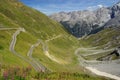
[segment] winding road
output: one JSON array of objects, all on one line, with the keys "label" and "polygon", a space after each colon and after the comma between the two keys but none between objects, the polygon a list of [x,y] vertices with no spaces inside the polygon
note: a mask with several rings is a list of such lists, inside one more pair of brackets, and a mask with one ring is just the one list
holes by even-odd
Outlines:
[{"label": "winding road", "polygon": [[[79,57],[78,58],[80,65],[81,65],[90,71],[97,75],[102,76],[103,76],[117,80],[120,80],[120,76],[118,76],[120,72],[119,67],[120,69],[120,64],[116,64],[119,63],[120,63],[120,60],[108,61],[102,61],[90,60],[86,60],[79,54],[81,49],[82,48],[78,48],[77,50],[76,48],[75,55]],[[111,70],[112,69],[114,70]],[[118,75],[115,75],[116,74]]]},{"label": "winding road", "polygon": [[39,46],[39,45],[41,42],[41,40],[38,40],[38,42],[36,44],[32,45],[30,49],[27,54],[27,55],[38,67],[38,68],[44,72],[46,71],[46,69],[39,61],[34,59],[32,56],[33,51],[35,47]]},{"label": "winding road", "polygon": [[[13,34],[9,49],[14,55],[18,56],[20,58],[25,61],[32,65],[33,68],[37,71],[41,71],[42,70],[42,71],[45,71],[45,67],[42,64],[40,64],[40,62],[34,59],[32,56],[32,54],[35,47],[37,47],[39,44],[42,44],[43,50],[45,52],[46,56],[48,56],[52,60],[58,63],[61,63],[56,58],[49,54],[49,52],[48,52],[48,46],[47,46],[47,42],[51,41],[52,40],[56,39],[57,38],[61,37],[61,35],[55,37],[45,41],[45,43],[42,40],[38,40],[38,42],[30,47],[30,50],[29,50],[27,55],[30,58],[30,60],[27,59],[18,53],[18,52],[16,52],[14,48],[15,48],[15,45],[17,40],[17,37],[20,34],[20,32],[25,32],[24,28],[0,28],[0,30],[12,30],[12,29],[16,29],[17,31]],[[80,65],[84,66],[87,69],[96,74],[96,75],[99,75],[99,76],[105,76],[105,77],[108,77],[116,80],[120,80],[120,77],[117,76],[106,72],[107,72],[101,71],[104,70],[104,68],[106,69],[108,69],[108,67],[104,67],[103,69],[101,68],[101,66],[103,66],[103,63],[104,65],[108,65],[111,66],[111,65],[114,65],[116,67],[115,65],[117,65],[118,70],[120,68],[120,65],[119,64],[117,65],[117,63],[120,63],[120,60],[114,60],[114,61],[108,62],[108,61],[96,61],[96,60],[91,60],[91,61],[86,60],[81,55],[79,55],[79,52],[81,50],[81,48],[76,49],[76,51],[75,51],[75,55],[77,55],[78,56],[78,59],[80,63]],[[92,55],[100,53],[100,52],[97,53],[98,52],[94,53]],[[104,51],[101,51],[101,52],[104,52]],[[110,67],[110,70],[112,67]],[[102,70],[100,70],[100,69],[102,69]],[[118,71],[119,74],[119,71]],[[96,67],[96,66],[98,66]],[[100,67],[100,69],[99,68]],[[117,71],[117,69],[116,70]],[[109,50],[108,50],[109,51]],[[89,55],[89,54],[88,54]],[[109,63],[109,64],[108,64]],[[111,63],[112,63],[112,64]],[[99,64],[99,65],[98,65]],[[98,68],[98,69],[97,69]],[[99,70],[98,69],[99,69]]]},{"label": "winding road", "polygon": [[17,35],[21,34],[19,33],[21,32],[25,32],[24,28],[18,28],[16,32],[13,34],[11,43],[9,49],[12,53],[20,58],[25,61],[32,65],[32,66],[35,70],[39,72],[40,71],[41,71],[40,65],[39,67],[38,64],[36,64],[35,60],[34,62],[27,59],[23,57],[23,56],[16,52],[14,48],[17,40]]},{"label": "winding road", "polygon": [[92,52],[88,54],[84,54],[83,56],[87,56],[94,55],[107,52],[112,51],[116,48],[106,49],[108,50],[98,49],[100,50],[88,49],[87,48],[83,50],[86,50],[84,51],[90,52]]},{"label": "winding road", "polygon": [[[56,57],[50,54],[48,48],[47,43],[52,40],[56,39],[62,36],[63,35],[60,35],[56,36],[47,40],[46,39],[44,43],[42,40],[38,40],[38,42],[36,44],[32,45],[29,51],[28,52],[27,56],[29,56],[29,58],[35,62],[35,61],[32,57],[32,53],[34,48],[38,46],[40,44],[42,44],[42,47],[43,51],[47,57],[53,61],[58,63],[60,64],[64,64],[68,63],[64,61],[64,60],[56,58]],[[41,66],[43,70],[46,68],[42,67],[42,64]],[[36,63],[38,63],[37,61]]]},{"label": "winding road", "polygon": [[15,30],[13,29],[17,30],[19,28],[0,28],[0,30]]},{"label": "winding road", "polygon": [[78,56],[79,61],[83,63],[81,64],[85,64],[83,65],[87,64],[88,65],[90,63],[101,63],[103,61],[91,60],[85,60],[79,53],[81,50],[81,48],[79,48],[75,50],[75,55]]}]

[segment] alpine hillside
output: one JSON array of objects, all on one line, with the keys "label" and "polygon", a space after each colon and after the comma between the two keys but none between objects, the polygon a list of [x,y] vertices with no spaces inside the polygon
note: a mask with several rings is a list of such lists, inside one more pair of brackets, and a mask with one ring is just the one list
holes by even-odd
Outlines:
[{"label": "alpine hillside", "polygon": [[[114,47],[118,46],[117,42],[119,42],[120,41],[119,32],[119,27],[114,28],[107,28],[98,33],[93,35],[85,36],[84,37],[79,39],[70,34],[66,29],[67,28],[79,37],[82,35],[90,33],[94,28],[95,30],[99,28],[107,22],[111,20],[111,13],[110,9],[106,8],[102,8],[93,12],[89,10],[89,14],[87,13],[88,11],[78,11],[77,13],[89,15],[86,17],[86,15],[84,19],[82,15],[80,22],[79,19],[75,19],[76,15],[71,11],[70,16],[72,12],[72,14],[71,22],[67,21],[67,23],[72,23],[71,25],[75,25],[76,23],[77,27],[76,28],[71,30],[70,28],[74,28],[74,26],[63,27],[61,24],[51,19],[47,16],[40,12],[32,8],[25,5],[18,0],[0,0],[0,80],[101,80],[120,79],[119,77],[115,75],[108,72],[101,75],[101,71],[97,70],[99,74],[95,75],[97,72],[95,74],[91,73],[95,71],[90,67],[94,64],[98,65],[97,64],[101,63],[103,62],[101,61],[97,60],[102,56],[100,55],[95,53],[109,53],[109,52],[114,50]],[[82,30],[83,32],[79,35],[75,32],[76,30],[77,28],[77,31]],[[116,16],[118,12],[115,9],[115,16]],[[63,21],[69,20],[69,16]],[[94,16],[95,17],[91,17],[90,14],[94,14]],[[107,43],[109,45],[102,46],[102,45]],[[80,23],[78,23],[72,21],[76,20]],[[112,34],[108,36],[109,32],[112,32]],[[82,28],[78,29],[80,27],[77,25],[81,25]],[[117,17],[113,17],[113,20],[117,18]],[[115,42],[113,38],[114,37],[116,38]],[[100,15],[99,12],[103,12]],[[61,22],[65,24],[66,24],[66,22]],[[88,32],[84,33],[84,30]],[[107,63],[106,61],[102,61],[105,63]],[[61,21],[62,16],[59,20]],[[96,57],[95,55],[99,55],[99,56]],[[89,26],[91,29],[91,30],[89,30]],[[95,15],[98,15],[97,18]],[[102,38],[98,38],[98,36],[100,37]],[[95,54],[94,56],[91,54]],[[104,33],[104,36],[100,36],[103,35]],[[86,21],[89,20],[89,22]],[[82,25],[80,24],[83,23]],[[105,77],[100,77],[103,76]],[[91,27],[92,24],[92,28]]]},{"label": "alpine hillside", "polygon": [[110,7],[104,7],[97,9],[93,11],[89,10],[78,11],[68,12],[64,12],[56,13],[52,15],[48,16],[52,19],[59,22],[65,27],[67,31],[73,35],[78,38],[79,42],[79,47],[76,51],[76,55],[78,56],[78,60],[79,60],[82,66],[94,73],[101,76],[104,76],[115,79],[116,80],[120,80],[120,74],[119,76],[120,70],[119,71],[120,63],[120,24],[120,2],[117,3]]},{"label": "alpine hillside", "polygon": [[[76,39],[65,31],[63,27],[58,23],[48,18],[48,17],[41,13],[36,10],[35,10],[24,5],[16,0],[1,0],[0,3],[1,7],[0,5],[0,54],[1,60],[0,62],[1,64],[18,66],[22,65],[24,65],[20,67],[31,66],[33,66],[33,69],[34,67],[36,71],[41,70],[38,64],[42,65],[43,68],[43,66],[49,70],[55,71],[59,70],[61,71],[59,66],[61,65],[65,66],[63,67],[63,70],[67,70],[67,69],[66,65],[77,66],[76,63],[76,58],[74,54],[73,53],[77,46],[77,39]],[[36,65],[38,69],[36,69],[33,64],[35,62],[36,64],[34,65]],[[27,61],[30,59],[32,61]]]}]

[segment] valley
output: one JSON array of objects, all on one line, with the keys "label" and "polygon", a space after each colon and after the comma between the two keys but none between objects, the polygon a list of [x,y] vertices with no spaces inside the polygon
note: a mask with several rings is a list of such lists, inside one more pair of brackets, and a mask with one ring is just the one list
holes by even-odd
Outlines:
[{"label": "valley", "polygon": [[115,55],[116,53],[109,55],[118,48],[117,54],[119,54],[120,38],[119,12],[120,12],[119,7],[120,7],[119,2],[111,7],[104,7],[94,10],[96,11],[83,10],[83,11],[63,12],[58,13],[48,16],[33,8],[29,7],[17,0],[0,0],[0,57],[0,80],[111,80],[115,79],[116,80],[120,80],[120,56]]},{"label": "valley", "polygon": [[78,48],[75,52],[75,53],[78,57],[78,59],[80,63],[80,65],[84,66],[85,68],[98,75],[107,77],[112,78],[116,80],[119,80],[120,78],[119,72],[120,72],[119,68],[120,66],[120,62],[119,64],[120,60],[103,61],[91,60],[85,60],[83,55],[79,52],[81,52],[81,50],[85,49],[83,50],[87,49],[87,51],[85,52],[89,51],[88,52],[90,51],[88,49],[94,49],[97,47],[93,47],[93,48]]},{"label": "valley", "polygon": [[[27,55],[30,59],[32,62],[31,62],[28,60],[23,56],[22,56],[14,50],[15,45],[17,41],[17,35],[19,35],[21,31],[24,32],[25,32],[24,28],[19,28],[15,30],[17,31],[13,34],[11,43],[9,49],[13,54],[25,61],[32,65],[35,70],[38,71],[38,72],[42,70],[44,72],[45,72],[46,68],[38,61],[33,58],[32,55],[34,48],[35,48],[39,45],[42,44],[43,51],[44,51],[46,56],[52,60],[60,64],[62,63],[58,60],[57,59],[59,58],[56,58],[53,56],[49,54],[48,49],[47,42],[48,42],[57,38],[61,37],[61,35],[59,35],[53,38],[46,40],[45,39],[45,44],[42,40],[38,40],[38,42],[30,47],[30,49],[27,54]],[[93,65],[94,65],[95,68],[95,64],[99,64],[100,66],[100,62],[101,63],[105,64],[105,62],[101,61],[102,62],[92,60],[90,61],[91,60],[86,60],[79,55],[79,51],[84,50],[86,51],[86,49],[89,53],[89,49],[94,49],[98,47],[95,47],[91,48],[80,48],[76,49],[75,54],[80,57],[77,59],[80,61],[80,65],[81,65],[87,69],[91,71],[94,71],[93,67],[92,69]],[[108,76],[110,75],[108,74],[100,75],[103,74],[99,72],[95,74],[99,75],[112,78],[114,79],[118,79],[120,78],[113,75]],[[1,30],[10,30],[15,28],[1,28]],[[96,52],[96,50],[91,50],[94,51]],[[106,63],[108,63],[107,60]],[[89,68],[88,66],[89,64]]]}]

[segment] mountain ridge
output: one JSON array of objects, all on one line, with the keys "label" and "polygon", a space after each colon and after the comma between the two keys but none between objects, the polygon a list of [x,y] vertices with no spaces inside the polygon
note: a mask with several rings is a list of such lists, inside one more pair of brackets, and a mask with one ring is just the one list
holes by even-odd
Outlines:
[{"label": "mountain ridge", "polygon": [[118,19],[117,22],[115,21],[113,21],[113,20],[117,18],[114,17],[119,16],[118,13],[120,13],[120,5],[119,7],[120,2],[119,2],[117,3],[111,7],[103,7],[93,11],[87,10],[80,11],[66,12],[68,13],[63,12],[57,13],[49,16],[50,18],[55,20],[59,22],[72,34],[77,37],[81,37],[87,34],[87,35],[91,33],[98,32],[97,30],[100,30],[98,29],[103,27],[103,29],[107,27],[110,22],[108,22],[112,19],[114,19],[111,21],[114,22],[116,22],[116,23],[120,21]]},{"label": "mountain ridge", "polygon": [[[48,79],[53,80],[59,80],[57,79],[64,80],[68,79],[71,80],[109,80],[108,78],[100,77],[91,75],[91,72],[85,68],[85,65],[90,63],[93,62],[99,62],[95,60],[93,60],[89,61],[85,59],[80,55],[84,53],[84,50],[89,49],[86,51],[96,51],[106,52],[105,50],[100,49],[96,50],[98,45],[101,49],[101,45],[106,44],[105,46],[108,50],[106,51],[112,50],[108,48],[114,47],[112,46],[111,45],[113,40],[113,37],[115,37],[117,43],[119,40],[119,36],[118,38],[119,33],[115,33],[116,30],[112,30],[112,34],[108,36],[107,35],[111,30],[107,31],[107,30],[100,32],[100,34],[91,35],[86,37],[86,35],[82,40],[82,38],[79,40],[75,37],[67,32],[63,26],[57,22],[51,19],[42,13],[32,8],[26,6],[22,3],[17,0],[0,0],[0,76],[0,80],[10,80],[8,79],[23,80],[41,80],[39,79],[46,80]],[[84,20],[83,23],[86,23],[85,25],[88,25]],[[104,34],[105,32],[104,36],[100,36]],[[110,41],[111,43],[109,44],[108,44]],[[85,64],[83,63],[85,60]],[[77,15],[72,14],[75,16]]]}]

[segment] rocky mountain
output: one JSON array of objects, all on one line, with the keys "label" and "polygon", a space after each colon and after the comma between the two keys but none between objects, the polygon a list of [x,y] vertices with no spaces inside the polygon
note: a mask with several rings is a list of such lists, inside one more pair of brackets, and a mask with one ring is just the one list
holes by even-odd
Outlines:
[{"label": "rocky mountain", "polygon": [[[86,36],[79,40],[70,34],[68,34],[63,26],[57,22],[50,19],[49,17],[38,11],[25,5],[17,0],[0,0],[0,80],[109,80],[110,76],[104,75],[109,78],[107,78],[95,76],[92,74],[92,76],[90,71],[92,70],[90,69],[91,61],[94,65],[97,61],[94,62],[94,60],[90,61],[86,58],[93,58],[96,59],[102,56],[97,53],[108,54],[112,49],[111,48],[115,47],[119,45],[120,45],[120,29],[116,29],[116,28],[113,29],[109,28],[105,29],[100,32],[93,35]],[[60,17],[58,14],[58,21],[67,25],[67,27],[72,33],[78,37],[82,36],[83,35],[88,34],[94,30],[98,30],[103,28],[104,27],[100,27],[106,23],[106,22],[111,20],[111,16],[110,17],[111,11],[107,8],[103,7],[95,11],[82,11],[66,13],[62,12]],[[113,19],[118,18],[113,16],[112,20]],[[87,67],[87,64],[89,68],[85,68]],[[93,56],[91,57],[91,55],[95,55]],[[76,19],[77,23],[75,21]],[[71,24],[70,26],[68,25]],[[119,66],[118,69],[119,71]]]},{"label": "rocky mountain", "polygon": [[[50,16],[50,18],[55,20],[59,22],[71,33],[75,36],[77,37],[81,37],[87,34],[89,34],[97,32],[104,28],[104,24],[105,26],[109,26],[112,25],[115,21],[118,25],[119,21],[119,18],[116,16],[120,16],[118,14],[120,11],[120,2],[118,2],[118,3],[114,5],[111,7],[105,8],[107,7],[103,7],[93,11],[87,10],[81,11],[65,12],[56,13]],[[112,20],[112,24],[111,22]]]},{"label": "rocky mountain", "polygon": [[116,27],[120,26],[120,2],[118,2],[118,3],[114,5],[111,7],[108,8],[111,10],[111,18],[105,25],[105,27],[114,26],[115,24]]},{"label": "rocky mountain", "polygon": [[87,75],[84,68],[80,66],[80,61],[79,63],[78,58],[75,53],[77,52],[76,50],[79,46],[79,42],[75,37],[68,34],[62,25],[61,25],[57,22],[52,20],[48,17],[42,13],[36,10],[25,5],[17,0],[0,0],[0,80],[49,80],[67,80],[106,80],[108,79],[96,76],[92,76],[87,73]]},{"label": "rocky mountain", "polygon": [[111,17],[112,18],[113,18],[120,13],[120,1],[111,7],[108,8],[111,9],[112,12]]},{"label": "rocky mountain", "polygon": [[114,18],[110,19],[104,26],[105,28],[108,27],[113,27],[111,26],[119,27],[120,25],[120,14],[117,14]]}]

